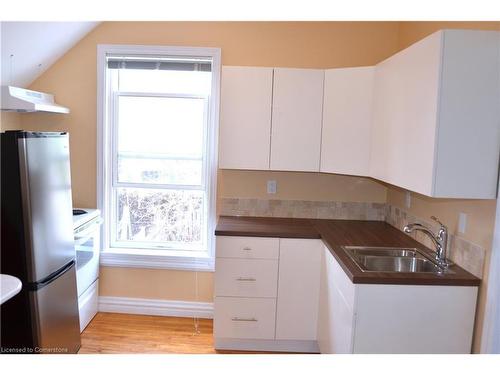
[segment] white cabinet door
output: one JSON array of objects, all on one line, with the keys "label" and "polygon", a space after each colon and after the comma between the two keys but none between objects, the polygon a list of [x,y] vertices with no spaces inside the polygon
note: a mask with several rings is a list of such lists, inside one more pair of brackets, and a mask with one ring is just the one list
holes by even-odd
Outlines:
[{"label": "white cabinet door", "polygon": [[288,171],[319,171],[322,114],[324,70],[275,68],[274,73],[272,119],[270,169]]},{"label": "white cabinet door", "polygon": [[376,66],[370,168],[370,176],[400,187],[432,197],[453,198],[495,199],[496,195],[498,172],[498,157],[500,150],[500,105],[500,87],[497,79],[500,69],[499,44],[500,32],[465,30],[444,30],[433,34],[382,62]]},{"label": "white cabinet door", "polygon": [[332,337],[332,325],[329,305],[330,303],[326,263],[327,261],[326,256],[326,252],[329,249],[323,248],[321,260],[319,302],[318,315],[317,338],[319,348],[321,353],[332,353],[331,347]]},{"label": "white cabinet door", "polygon": [[434,34],[429,37],[396,54],[376,66],[371,156],[371,176],[400,187],[431,196],[436,133],[437,100],[439,80],[440,55],[441,51],[440,34]]},{"label": "white cabinet door", "polygon": [[316,340],[320,275],[321,255],[323,249],[322,240],[296,239],[280,239],[279,273],[277,307],[276,340]]},{"label": "white cabinet door", "polygon": [[318,325],[318,343],[321,353],[328,353],[343,354],[352,353],[353,347],[353,335],[355,315],[354,310],[354,300],[355,286],[352,284],[330,252],[328,248],[324,247],[321,274],[319,306]]},{"label": "white cabinet door", "polygon": [[220,123],[219,152],[219,167],[230,169],[248,169],[265,170],[269,168],[272,91],[273,68],[260,67],[245,67],[223,66],[221,80],[221,100]]},{"label": "white cabinet door", "polygon": [[320,172],[365,176],[369,176],[369,164],[371,141],[372,103],[373,93],[374,67],[360,67],[356,68],[330,69],[325,71],[323,115],[321,154]]}]

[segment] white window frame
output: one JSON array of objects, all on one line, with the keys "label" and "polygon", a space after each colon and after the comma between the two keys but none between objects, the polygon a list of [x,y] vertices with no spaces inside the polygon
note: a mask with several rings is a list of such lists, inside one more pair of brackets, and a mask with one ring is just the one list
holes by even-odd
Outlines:
[{"label": "white window frame", "polygon": [[[101,231],[101,250],[100,264],[104,266],[184,270],[195,271],[214,271],[215,241],[217,169],[217,163],[220,87],[221,55],[221,48],[132,45],[118,45],[98,44],[97,49],[97,206],[101,211],[104,222]],[[106,61],[107,55],[143,55],[201,57],[210,57],[212,61],[211,95],[208,106],[208,118],[206,170],[208,179],[207,194],[207,207],[208,211],[207,220],[207,252],[187,251],[179,251],[155,249],[110,248],[111,205],[112,200],[110,186],[113,176],[113,155],[112,148],[114,144],[109,123],[110,115],[107,111],[110,107],[110,101],[114,99],[108,89],[110,83]]]}]

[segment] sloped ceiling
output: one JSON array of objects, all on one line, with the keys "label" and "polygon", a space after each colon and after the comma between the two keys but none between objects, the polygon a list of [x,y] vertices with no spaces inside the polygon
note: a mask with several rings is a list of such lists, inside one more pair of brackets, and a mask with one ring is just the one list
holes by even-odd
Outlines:
[{"label": "sloped ceiling", "polygon": [[1,85],[9,85],[27,88],[31,83],[86,35],[100,23],[98,22],[1,22]]}]

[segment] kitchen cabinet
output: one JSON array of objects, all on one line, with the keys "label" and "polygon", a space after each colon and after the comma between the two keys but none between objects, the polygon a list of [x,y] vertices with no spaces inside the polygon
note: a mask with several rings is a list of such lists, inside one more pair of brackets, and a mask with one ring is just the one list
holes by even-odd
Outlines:
[{"label": "kitchen cabinet", "polygon": [[345,174],[349,175],[368,176],[369,172],[370,151],[371,143],[372,104],[373,98],[374,67],[359,67],[355,68],[329,69],[325,71],[323,115],[321,143],[321,161],[320,172]]},{"label": "kitchen cabinet", "polygon": [[280,239],[279,271],[276,328],[276,339],[289,340],[317,340],[317,324],[321,257],[323,248],[322,240],[296,239]]},{"label": "kitchen cabinet", "polygon": [[329,250],[325,246],[321,266],[318,324],[318,343],[321,353],[470,353],[471,348],[477,293],[477,287],[473,286],[405,285],[365,284],[353,284]]},{"label": "kitchen cabinet", "polygon": [[324,70],[308,69],[274,68],[272,111],[271,146],[270,165],[270,170],[293,171],[319,171],[322,118]]},{"label": "kitchen cabinet", "polygon": [[500,143],[499,68],[499,32],[459,30],[443,30],[435,33],[376,65],[370,169],[370,176],[394,185],[432,197],[451,198],[495,198],[496,194]]},{"label": "kitchen cabinet", "polygon": [[216,247],[215,295],[214,304],[214,342],[217,349],[280,351],[305,352],[318,352],[316,337],[319,290],[319,271],[322,247],[320,240],[246,237],[216,236]]},{"label": "kitchen cabinet", "polygon": [[271,117],[273,68],[255,67],[222,66],[221,79],[221,99],[219,145],[219,167],[230,169],[247,169],[264,170],[269,169],[269,163],[271,132]]}]

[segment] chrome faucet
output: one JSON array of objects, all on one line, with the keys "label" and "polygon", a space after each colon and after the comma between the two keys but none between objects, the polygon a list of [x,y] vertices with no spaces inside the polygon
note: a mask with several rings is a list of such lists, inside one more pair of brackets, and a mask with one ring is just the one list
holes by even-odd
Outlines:
[{"label": "chrome faucet", "polygon": [[424,233],[430,237],[436,247],[435,259],[438,265],[442,267],[446,268],[452,264],[447,258],[448,236],[448,228],[435,217],[431,215],[431,219],[435,221],[440,224],[440,228],[436,235],[431,229],[424,225],[419,223],[408,224],[404,226],[403,231],[408,234],[415,230],[416,231],[420,231]]}]

